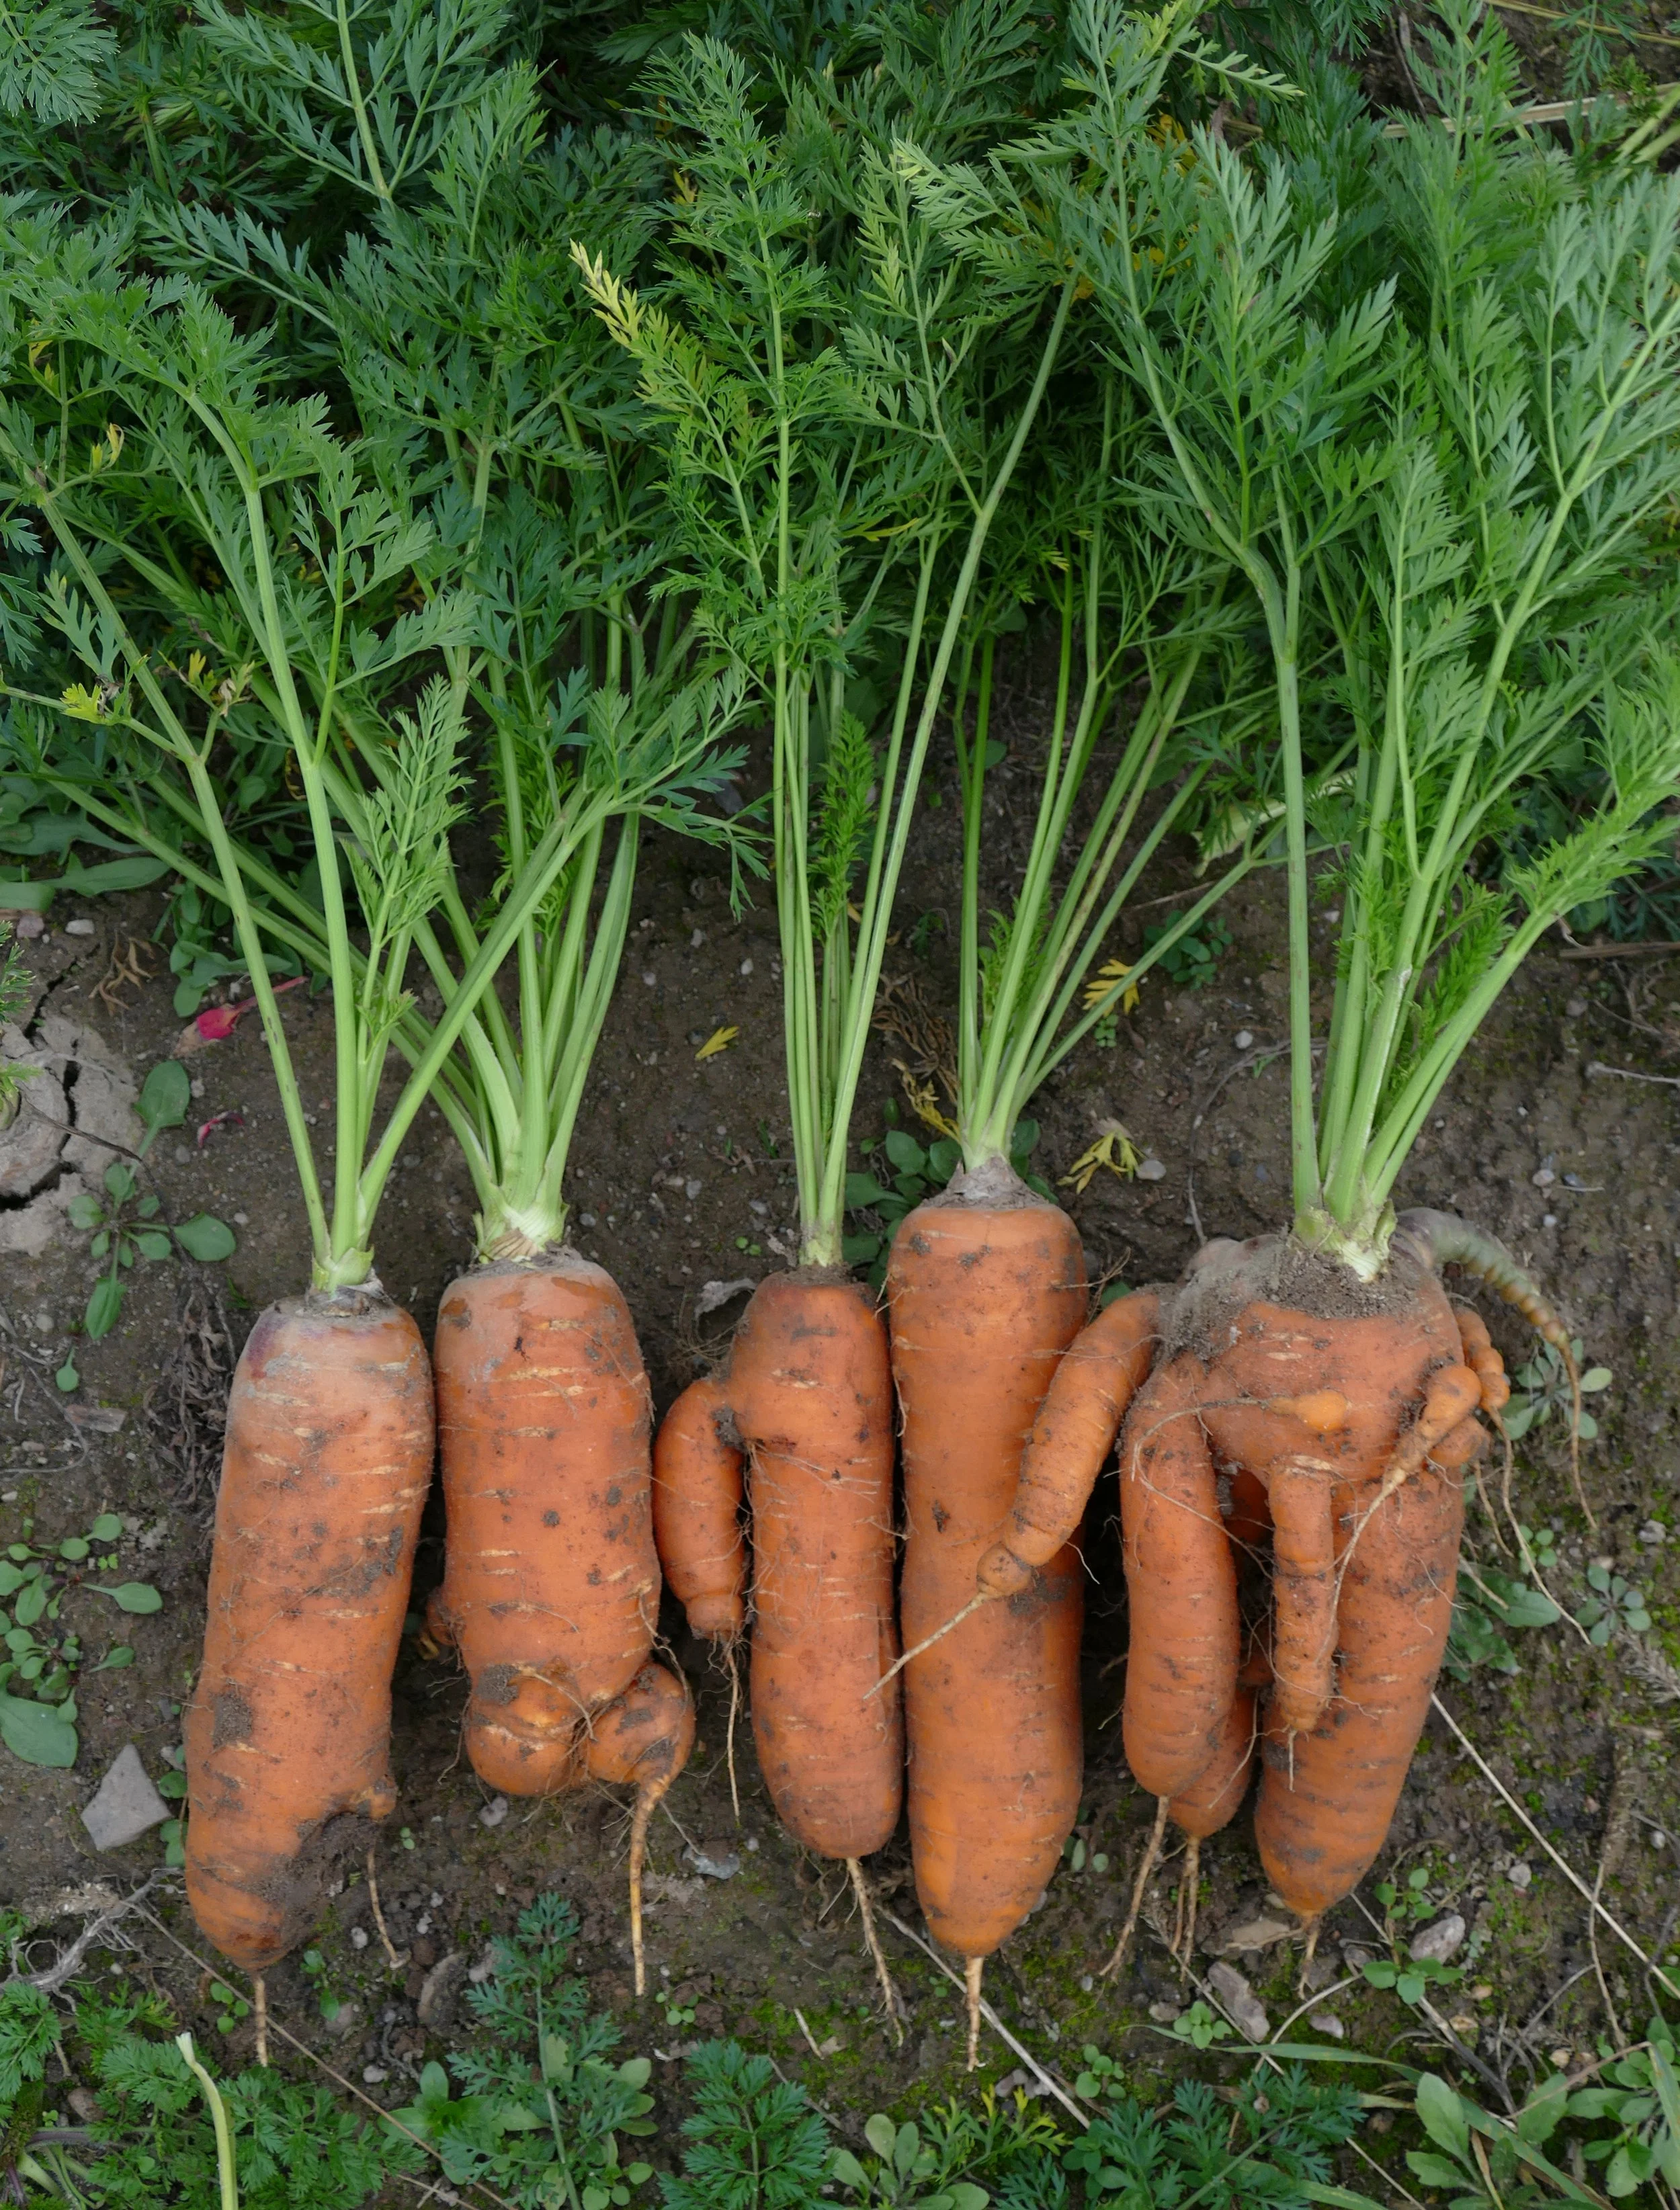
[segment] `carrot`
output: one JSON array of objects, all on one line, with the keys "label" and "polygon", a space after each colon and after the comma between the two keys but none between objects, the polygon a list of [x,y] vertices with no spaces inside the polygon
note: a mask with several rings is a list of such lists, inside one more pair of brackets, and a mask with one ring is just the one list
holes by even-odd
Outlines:
[{"label": "carrot", "polygon": [[1463,1507],[1462,1470],[1486,1440],[1478,1422],[1465,1420],[1437,1446],[1432,1462],[1393,1492],[1368,1520],[1370,1485],[1338,1488],[1336,1519],[1343,1543],[1363,1520],[1358,1543],[1349,1557],[1340,1610],[1339,1668],[1336,1700],[1315,1730],[1293,1735],[1268,1724],[1255,1831],[1264,1867],[1278,1893],[1307,1921],[1314,1922],[1362,1879],[1382,1846],[1427,1711],[1450,1624]]},{"label": "carrot", "polygon": [[[1062,1354],[1078,1332],[1086,1305],[1083,1254],[1074,1223],[1011,1176],[1012,1191],[991,1177],[960,1177],[951,1191],[909,1213],[896,1235],[887,1269],[894,1365],[902,1410],[906,1519],[900,1619],[906,1639],[915,1645],[962,1609],[1014,1499],[1023,1446]],[[970,2062],[975,2062],[979,1964],[1023,1921],[1048,1883],[1077,1813],[1083,1759],[1077,1662],[1084,1602],[1079,1553],[1064,1539],[1006,1600],[988,1603],[911,1660],[904,1673],[910,1831],[917,1891],[932,1933],[970,1964]],[[1030,1549],[1036,1547],[1024,1527],[1012,1530]]]},{"label": "carrot", "polygon": [[420,1513],[431,1478],[433,1437],[432,1390],[424,1345],[414,1322],[372,1289],[279,1303],[262,1313],[239,1362],[229,1401],[226,1455],[217,1508],[203,1658],[184,1726],[193,1805],[186,1832],[186,1891],[198,1923],[215,1947],[243,1968],[259,1974],[302,1938],[316,1914],[335,1857],[347,1846],[366,1847],[366,1821],[385,1818],[396,1801],[389,1761],[390,1682],[398,1651]]},{"label": "carrot", "polygon": [[576,1781],[581,1725],[635,1680],[652,1646],[661,1584],[650,1520],[650,1392],[629,1310],[610,1275],[569,1251],[553,1251],[538,1259],[482,1265],[450,1286],[440,1306],[435,1348],[439,1442],[448,1527],[445,1577],[427,1609],[433,1639],[457,1645],[472,1682],[464,1741],[474,1768],[488,1786],[517,1796],[553,1794]]},{"label": "carrot", "polygon": [[1132,1403],[1122,1445],[1121,1493],[1124,1561],[1132,1613],[1123,1724],[1127,1759],[1139,1785],[1160,1800],[1179,1796],[1197,1780],[1213,1759],[1236,1687],[1241,1646],[1236,1569],[1219,1508],[1217,1480],[1200,1409],[1212,1393],[1206,1372],[1193,1354],[1183,1353],[1154,1374]]},{"label": "carrot", "polygon": [[631,1830],[629,1874],[631,1923],[636,1994],[645,1993],[642,1884],[648,1829],[653,1812],[687,1761],[695,1740],[695,1716],[686,1682],[652,1661],[641,1668],[625,1691],[591,1720],[585,1760],[590,1778],[613,1784],[634,1784],[638,1791]]},{"label": "carrot", "polygon": [[742,1453],[722,1432],[731,1422],[726,1384],[709,1375],[695,1381],[676,1400],[661,1424],[652,1453],[652,1505],[655,1542],[666,1580],[684,1608],[691,1631],[702,1639],[732,1644],[745,1628],[748,1560],[740,1516],[743,1499]]}]

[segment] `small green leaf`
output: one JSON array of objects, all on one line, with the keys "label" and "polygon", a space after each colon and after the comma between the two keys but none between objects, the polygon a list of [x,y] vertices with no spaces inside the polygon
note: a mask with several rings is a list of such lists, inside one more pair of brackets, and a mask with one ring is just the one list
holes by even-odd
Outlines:
[{"label": "small green leaf", "polygon": [[149,1194],[140,1201],[136,1208],[137,1216],[142,1219],[149,1219],[154,1217],[160,1208],[160,1200],[156,1194]]},{"label": "small green leaf", "polygon": [[80,1744],[68,1711],[73,1718],[73,1705],[53,1707],[0,1693],[0,1739],[12,1754],[24,1762],[49,1768],[68,1769],[74,1766]]},{"label": "small green leaf", "polygon": [[651,2073],[651,2061],[645,2056],[632,2058],[619,2067],[618,2075],[625,2084],[639,2091],[646,2086]]},{"label": "small green leaf", "polygon": [[19,1627],[30,1627],[40,1620],[46,1609],[48,1592],[47,1584],[42,1579],[26,1581],[17,1595],[14,1609]]},{"label": "small green leaf", "polygon": [[238,1244],[231,1227],[213,1216],[199,1214],[174,1228],[175,1236],[190,1257],[206,1263],[222,1260],[232,1255]]},{"label": "small green leaf", "polygon": [[113,1646],[92,1670],[95,1673],[107,1670],[116,1670],[130,1665],[134,1661],[135,1651],[130,1645],[118,1645]]},{"label": "small green leaf", "polygon": [[129,1581],[114,1587],[94,1587],[94,1591],[115,1602],[121,1609],[130,1614],[144,1615],[156,1613],[161,1609],[163,1602],[160,1593],[152,1585]]},{"label": "small green leaf", "polygon": [[897,2131],[891,2120],[884,2114],[875,2113],[866,2122],[864,2131],[867,2142],[878,2156],[887,2161],[891,2161],[897,2138]]},{"label": "small green leaf", "polygon": [[58,1546],[58,1554],[61,1558],[71,1562],[80,1562],[89,1555],[90,1544],[85,1538],[71,1537],[63,1540]]},{"label": "small green leaf", "polygon": [[1595,1393],[1606,1390],[1611,1384],[1613,1376],[1611,1369],[1604,1367],[1592,1367],[1580,1375],[1580,1386],[1583,1393]]},{"label": "small green leaf", "polygon": [[1416,2092],[1416,2105],[1418,2116],[1431,2140],[1456,2156],[1463,2158],[1467,2151],[1469,2131],[1460,2098],[1447,2082],[1436,2075],[1425,2073],[1418,2081]]},{"label": "small green leaf", "polygon": [[122,1533],[122,1520],[117,1514],[106,1513],[100,1515],[93,1522],[88,1531],[89,1541],[108,1543],[116,1541]]},{"label": "small green leaf", "polygon": [[172,1820],[163,1823],[158,1831],[165,1846],[165,1863],[166,1867],[179,1867],[184,1865],[184,1823],[181,1820]]},{"label": "small green leaf", "polygon": [[124,1295],[124,1285],[117,1278],[106,1275],[97,1283],[88,1300],[84,1323],[86,1332],[90,1340],[100,1340],[111,1332],[120,1315]]},{"label": "small green leaf", "polygon": [[68,1209],[68,1217],[72,1225],[80,1231],[88,1232],[99,1227],[104,1217],[104,1208],[99,1199],[90,1192],[82,1191],[73,1197]]},{"label": "small green leaf", "polygon": [[73,1392],[79,1386],[81,1378],[72,1357],[67,1356],[63,1365],[56,1371],[54,1378],[57,1387],[63,1393]]},{"label": "small green leaf", "polygon": [[133,1194],[136,1186],[136,1178],[131,1168],[119,1162],[114,1162],[106,1167],[103,1179],[105,1186],[110,1195],[120,1204],[126,1201]]},{"label": "small green leaf", "polygon": [[109,1231],[102,1229],[93,1239],[91,1246],[91,1255],[97,1260],[102,1260],[109,1252],[112,1240]]},{"label": "small green leaf", "polygon": [[884,1147],[893,1168],[900,1174],[923,1176],[927,1170],[927,1156],[922,1146],[906,1132],[900,1128],[888,1131],[884,1140]]},{"label": "small green leaf", "polygon": [[134,1238],[135,1244],[142,1257],[153,1263],[166,1260],[171,1257],[172,1248],[169,1235],[161,1229],[138,1230]]},{"label": "small green leaf", "polygon": [[833,2177],[838,2183],[853,2189],[867,2189],[868,2184],[867,2175],[857,2159],[842,2147],[832,2152],[831,2170]]},{"label": "small green leaf", "polygon": [[190,1099],[190,1080],[186,1069],[178,1060],[161,1060],[149,1072],[135,1108],[147,1132],[141,1148],[144,1152],[161,1129],[178,1126],[184,1121]]}]

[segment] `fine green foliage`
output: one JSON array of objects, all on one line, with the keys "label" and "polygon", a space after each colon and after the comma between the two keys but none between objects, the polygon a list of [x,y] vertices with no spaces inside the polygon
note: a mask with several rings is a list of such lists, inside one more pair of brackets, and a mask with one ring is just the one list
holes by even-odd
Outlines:
[{"label": "fine green foliage", "polygon": [[[1067,2169],[1085,2176],[1088,2201],[1122,2210],[1168,2210],[1180,2203],[1234,2210],[1248,2202],[1283,2207],[1304,2204],[1333,2174],[1330,2152],[1351,2135],[1359,2120],[1358,2097],[1348,2089],[1315,2086],[1300,2066],[1257,2068],[1235,2089],[1234,2107],[1204,2083],[1181,2080],[1166,2107],[1150,2108],[1130,2093],[1119,2070],[1088,2048],[1077,2092],[1102,2104],[1100,2116],[1064,2153]],[[1317,2199],[1362,2200],[1338,2194]]]},{"label": "fine green foliage", "polygon": [[[1258,174],[1211,136],[1140,148],[1115,131],[1107,190],[1067,208],[1120,356],[1155,410],[1171,455],[1155,479],[1157,526],[1231,563],[1265,625],[1277,689],[1291,932],[1292,1138],[1297,1229],[1366,1272],[1382,1262],[1393,1184],[1448,1073],[1514,969],[1547,927],[1653,854],[1667,832],[1657,812],[1680,774],[1680,674],[1667,642],[1672,582],[1648,557],[1674,487],[1680,418],[1680,186],[1641,173],[1571,189],[1560,167],[1508,126],[1511,51],[1496,24],[1449,7],[1420,67],[1453,129],[1409,130],[1375,162],[1368,213],[1390,245],[1388,279],[1347,298],[1336,220],[1296,196],[1286,162]],[[1502,867],[1499,841],[1520,794],[1585,740],[1600,775],[1600,802],[1549,844]],[[1308,832],[1343,854],[1338,980],[1322,1079],[1314,1096]]]},{"label": "fine green foliage", "polygon": [[620,2036],[609,2021],[589,2013],[586,1986],[565,1971],[578,1925],[571,1904],[551,1892],[520,1914],[515,1935],[494,1943],[493,1974],[468,1996],[483,2034],[473,2047],[424,2068],[417,2101],[394,2114],[395,2121],[437,2150],[444,2175],[457,2184],[481,2179],[521,2210],[542,2210],[556,2201],[594,2210],[630,2203],[652,2173],[645,2162],[621,2161],[618,2138],[650,2135],[648,2058],[610,2061]]},{"label": "fine green foliage", "polygon": [[[9,923],[0,923],[0,1030],[14,1023],[25,1010],[31,993],[31,979],[18,954]],[[8,1126],[18,1110],[23,1087],[33,1070],[27,1064],[10,1060],[0,1060],[0,1131]]]},{"label": "fine green foliage", "polygon": [[696,2108],[684,2122],[684,2176],[661,2181],[664,2210],[807,2210],[831,2168],[827,2125],[800,2087],[778,2079],[770,2061],[729,2041],[701,2044],[689,2053],[688,2064]]}]

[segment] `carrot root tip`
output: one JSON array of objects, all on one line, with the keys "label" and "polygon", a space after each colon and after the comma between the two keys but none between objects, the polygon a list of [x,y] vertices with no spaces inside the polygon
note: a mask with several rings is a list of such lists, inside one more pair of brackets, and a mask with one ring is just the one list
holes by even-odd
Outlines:
[{"label": "carrot root tip", "polygon": [[1309,1979],[1322,1925],[1322,1914],[1304,1921],[1305,1942],[1297,1985],[1298,1993],[1304,1997],[1310,1992]]},{"label": "carrot root tip", "polygon": [[845,1861],[859,1906],[867,1945],[873,1960],[896,2044],[902,2047],[905,2038],[900,2015],[903,2008],[881,1947],[870,1896],[860,1859],[849,1858]]},{"label": "carrot root tip", "polygon": [[982,1590],[955,1614],[921,1642],[903,1654],[865,1695],[865,1701],[881,1693],[909,1663],[933,1647],[992,1599],[991,1591]]},{"label": "carrot root tip", "polygon": [[258,1973],[252,1976],[252,2006],[255,2035],[255,2050],[256,2062],[260,2068],[269,2068],[266,1985],[264,1975]]},{"label": "carrot root tip", "polygon": [[376,1851],[370,1847],[366,1860],[366,1872],[372,1910],[386,1957],[389,1970],[394,1973],[402,1971],[408,1961],[408,1953],[398,1953],[394,1947],[383,1912],[377,1873]]},{"label": "carrot root tip", "polygon": [[1099,1976],[1111,1980],[1121,1970],[1139,1922],[1148,1882],[1158,1860],[1167,1821],[1169,1799],[1165,1795],[1157,1798],[1155,1820],[1138,1869],[1127,1914],[1115,1947]]},{"label": "carrot root tip", "polygon": [[982,2008],[982,1986],[984,1957],[971,1957],[964,1960],[964,1978],[967,2015],[967,2068],[970,2073],[978,2068],[978,2049]]}]

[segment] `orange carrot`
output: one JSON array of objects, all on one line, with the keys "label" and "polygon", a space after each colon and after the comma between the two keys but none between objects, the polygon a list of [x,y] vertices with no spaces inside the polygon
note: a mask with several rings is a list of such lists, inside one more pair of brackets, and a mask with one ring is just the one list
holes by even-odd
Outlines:
[{"label": "orange carrot", "polygon": [[623,1296],[605,1271],[565,1250],[535,1259],[481,1265],[451,1285],[440,1307],[435,1352],[440,1446],[448,1526],[446,1577],[427,1610],[433,1639],[457,1645],[473,1683],[464,1731],[468,1755],[485,1784],[511,1795],[552,1795],[577,1779],[581,1728],[636,1678],[651,1648],[660,1592],[651,1525],[649,1390],[632,1324]]},{"label": "orange carrot", "polygon": [[184,1726],[192,1809],[186,1836],[186,1892],[207,1938],[243,1969],[260,1974],[308,1931],[337,1853],[366,1845],[366,1821],[387,1816],[396,1799],[389,1762],[390,1694],[433,1451],[432,1393],[424,1346],[414,1321],[372,1288],[281,1302],[262,1313],[239,1362],[231,1394],[210,1578],[204,1656]]},{"label": "orange carrot", "polygon": [[[1023,1447],[1061,1357],[1085,1318],[1085,1271],[1078,1231],[1067,1214],[1024,1191],[1015,1204],[964,1203],[961,1185],[908,1214],[896,1235],[888,1267],[894,1370],[902,1407],[906,1529],[901,1597],[902,1630],[911,1646],[951,1620],[975,1594],[979,1560],[993,1549],[1015,1497]],[[910,1827],[917,1889],[931,1931],[970,1963],[970,2061],[977,2027],[977,1965],[1022,1922],[1048,1881],[1077,1813],[1083,1759],[1077,1664],[1084,1598],[1079,1554],[1065,1538],[1006,1601],[989,1603],[911,1660],[905,1670]],[[1011,1530],[1031,1549],[1040,1521]]]},{"label": "orange carrot", "polygon": [[740,1324],[726,1374],[691,1386],[668,1414],[658,1443],[657,1529],[695,1633],[726,1639],[739,1627],[746,1555],[735,1518],[741,1452],[746,1458],[752,1552],[751,1698],[758,1761],[779,1815],[795,1838],[822,1856],[851,1861],[875,1852],[891,1837],[902,1802],[903,1740],[898,1694],[869,1694],[897,1655],[892,1587],[893,1428],[885,1332],[864,1290],[836,1271],[807,1269],[761,1283]]},{"label": "orange carrot", "polygon": [[1122,1442],[1121,1492],[1125,1568],[1130,1602],[1130,1637],[1123,1724],[1127,1759],[1140,1786],[1159,1799],[1177,1797],[1195,1783],[1214,1758],[1235,1691],[1241,1647],[1236,1569],[1218,1505],[1218,1483],[1200,1410],[1212,1393],[1206,1372],[1193,1355],[1182,1353],[1152,1376],[1132,1403]]}]

